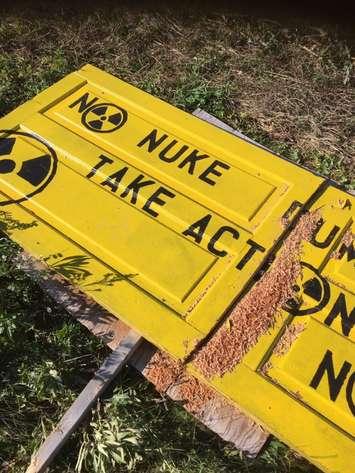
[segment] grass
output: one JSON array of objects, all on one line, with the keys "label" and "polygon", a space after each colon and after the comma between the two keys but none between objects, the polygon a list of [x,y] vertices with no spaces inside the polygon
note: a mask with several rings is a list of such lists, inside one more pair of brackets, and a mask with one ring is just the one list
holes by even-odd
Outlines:
[{"label": "grass", "polygon": [[91,377],[107,350],[95,338],[91,337],[60,308],[53,303],[26,274],[19,270],[14,262],[18,248],[3,237],[0,241],[0,342],[1,349],[0,387],[0,471],[21,472],[33,450],[38,446],[42,439],[73,401],[76,395]]},{"label": "grass", "polygon": [[[307,23],[303,20],[273,21],[234,14],[187,12],[176,14],[163,11],[133,10],[121,5],[79,8],[67,3],[49,7],[28,5],[21,7],[16,2],[11,7],[0,7],[0,117],[70,72],[90,62],[188,111],[201,107],[282,155],[334,179],[347,189],[354,189],[354,122],[351,111],[354,92],[351,86],[352,64],[349,41],[340,27]],[[108,351],[47,297],[13,262],[18,248],[6,239],[0,239],[0,472],[16,473],[24,471],[31,454],[90,378]],[[98,407],[92,417],[72,438],[52,468],[52,472],[114,472],[123,471],[146,472],[309,472],[317,470],[274,438],[257,461],[245,458],[194,421],[181,407],[160,398],[142,378],[131,370],[126,370],[115,388]]]},{"label": "grass", "polygon": [[70,72],[90,62],[188,111],[193,111],[198,105],[283,155],[316,170],[336,180],[349,189],[354,189],[354,120],[352,112],[354,90],[351,86],[353,62],[350,49],[351,41],[345,36],[344,27],[321,25],[295,19],[279,22],[233,14],[203,14],[199,11],[174,13],[132,9],[122,6],[76,8],[68,2],[47,9],[37,6],[18,8],[14,7],[2,10],[0,24],[0,115],[4,114]]}]

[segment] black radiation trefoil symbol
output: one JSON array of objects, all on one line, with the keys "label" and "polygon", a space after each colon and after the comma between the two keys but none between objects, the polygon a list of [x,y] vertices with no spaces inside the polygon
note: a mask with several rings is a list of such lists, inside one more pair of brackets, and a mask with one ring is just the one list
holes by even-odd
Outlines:
[{"label": "black radiation trefoil symbol", "polygon": [[83,114],[81,120],[83,125],[88,129],[95,132],[104,133],[110,133],[122,127],[126,123],[128,115],[125,110],[111,103],[104,103],[102,104],[96,104],[87,109]]},{"label": "black radiation trefoil symbol", "polygon": [[[20,169],[16,174],[34,186],[40,185],[47,175],[51,165],[51,157],[48,155],[43,155],[24,161],[22,164]],[[16,140],[15,138],[4,138],[0,140],[0,156],[9,155],[11,154]],[[7,174],[13,172],[16,167],[16,161],[9,158],[0,160],[0,174]]]},{"label": "black radiation trefoil symbol", "polygon": [[302,298],[298,300],[297,296],[289,300],[284,307],[289,313],[295,316],[301,316],[310,315],[319,311],[328,304],[330,297],[330,289],[328,281],[320,274],[318,270],[311,265],[305,262],[301,262],[303,278],[302,287],[295,287],[296,291],[309,297],[313,301],[311,306],[302,307],[303,303]]},{"label": "black radiation trefoil symbol", "polygon": [[[3,199],[0,193],[0,207],[13,203],[20,203],[39,193],[44,190],[54,177],[57,167],[57,156],[55,152],[43,139],[28,133],[20,132],[16,132],[9,130],[0,130],[1,134],[5,134],[8,136],[0,137],[0,180],[8,179],[14,187],[21,189],[24,183],[26,183],[26,195],[18,199]],[[26,148],[20,152],[21,142]]]}]

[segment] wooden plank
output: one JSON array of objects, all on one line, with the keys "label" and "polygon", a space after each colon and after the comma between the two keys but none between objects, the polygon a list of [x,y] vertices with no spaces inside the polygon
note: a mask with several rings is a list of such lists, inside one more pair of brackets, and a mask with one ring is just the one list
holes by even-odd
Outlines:
[{"label": "wooden plank", "polygon": [[[235,445],[238,449],[244,451],[249,458],[256,457],[265,444],[270,435],[259,425],[241,411],[235,404],[225,403],[221,395],[206,404],[202,412],[194,415],[199,421],[212,431],[219,435],[222,439]],[[173,385],[168,389],[167,394],[172,400],[178,401],[182,401],[180,394],[179,384]]]},{"label": "wooden plank", "polygon": [[240,131],[233,128],[217,118],[202,109],[198,108],[192,114],[234,135],[246,141],[266,150],[270,151],[268,148],[262,145],[240,132]]},{"label": "wooden plank", "polygon": [[57,426],[47,438],[33,457],[30,465],[25,473],[42,473],[50,464],[73,432],[79,425],[91,408],[95,402],[102,394],[133,354],[140,344],[142,340],[140,336],[131,330],[120,343],[118,347],[107,357],[102,365],[93,378],[86,386],[72,405],[67,411]]},{"label": "wooden plank", "polygon": [[32,278],[36,280],[43,290],[53,298],[57,303],[61,305],[76,319],[92,333],[99,338],[113,350],[118,347],[123,337],[128,334],[130,328],[116,317],[111,314],[57,273],[50,272],[47,265],[40,261],[35,259],[27,253],[23,251],[18,257],[17,264]]}]

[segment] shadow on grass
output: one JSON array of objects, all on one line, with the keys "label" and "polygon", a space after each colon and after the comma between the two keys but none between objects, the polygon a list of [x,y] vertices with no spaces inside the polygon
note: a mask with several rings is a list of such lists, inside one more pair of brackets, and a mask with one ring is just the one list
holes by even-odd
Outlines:
[{"label": "shadow on grass", "polygon": [[[93,471],[90,467],[95,459],[101,458],[99,449],[111,452],[106,442],[110,441],[107,430],[124,434],[129,429],[137,441],[136,445],[123,444],[122,448],[126,451],[126,456],[136,458],[136,462],[132,471],[138,473],[148,472],[195,473],[280,473],[317,472],[317,469],[291,452],[279,441],[272,439],[257,459],[248,459],[207,429],[184,410],[179,404],[160,397],[149,383],[132,368],[128,368],[119,375],[116,381],[106,393],[92,417],[87,419],[81,429],[65,448],[55,465],[53,471],[58,472],[68,464],[68,457],[73,454],[73,448],[78,452],[78,441],[84,446],[87,469],[82,471]],[[118,465],[107,468],[108,472],[128,471],[127,467]],[[96,444],[100,437],[101,447]]]}]

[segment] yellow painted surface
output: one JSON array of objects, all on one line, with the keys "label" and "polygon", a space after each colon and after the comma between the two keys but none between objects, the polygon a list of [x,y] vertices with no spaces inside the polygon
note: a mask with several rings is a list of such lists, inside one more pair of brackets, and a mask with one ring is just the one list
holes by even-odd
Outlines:
[{"label": "yellow painted surface", "polygon": [[[355,197],[329,186],[312,205],[311,211],[319,210],[323,221],[309,242],[304,242],[301,257],[302,273],[298,280],[300,305],[293,313],[282,310],[273,329],[260,338],[257,344],[248,352],[239,365],[224,376],[205,380],[191,363],[189,370],[229,398],[273,433],[285,441],[322,469],[331,472],[350,472],[354,471],[355,445],[355,397],[354,393],[355,375],[355,295],[355,264],[354,243],[344,247],[344,234],[354,231]],[[299,334],[285,343],[284,333],[292,330],[292,326],[302,326]]]},{"label": "yellow painted surface", "polygon": [[[322,468],[331,471],[349,471],[349,459],[354,453],[350,437],[354,431],[349,399],[355,365],[351,321],[354,299],[354,262],[352,249],[340,250],[339,259],[331,257],[342,245],[342,240],[354,221],[354,199],[329,185],[316,175],[171,106],[92,66],[84,66],[0,120],[0,224],[8,234],[34,256],[41,259],[160,348],[182,360],[206,337],[238,297],[247,290],[260,266],[277,248],[276,244],[285,237],[287,226],[306,208],[320,209],[323,220],[313,242],[305,244],[302,257],[303,277],[299,281],[302,316],[283,312],[272,332],[264,335],[233,373],[207,381],[273,432]],[[311,386],[312,377],[328,349],[326,363],[332,363],[336,374],[344,365],[343,381],[335,400],[329,398],[329,372]],[[284,357],[271,353],[286,324],[296,323],[300,319],[306,327]],[[259,369],[268,361],[273,366],[265,373]]]},{"label": "yellow painted surface", "polygon": [[215,378],[210,384],[237,405],[245,412],[266,428],[270,432],[289,445],[324,471],[335,473],[353,473],[353,460],[355,453],[354,439],[321,415],[310,408],[295,396],[285,390],[262,375],[241,364],[237,369],[221,378]]},{"label": "yellow painted surface", "polygon": [[[284,356],[273,355],[270,360],[272,365],[267,374],[305,403],[324,416],[346,432],[354,436],[355,432],[354,416],[349,405],[347,391],[352,391],[352,385],[347,388],[352,373],[354,373],[355,348],[353,343],[347,343],[342,336],[310,317],[305,329],[294,342],[290,350]],[[324,359],[330,373],[334,368],[334,377],[325,370],[319,381],[314,377],[322,360]],[[342,376],[341,370],[345,362],[349,363],[349,370],[346,363]]]},{"label": "yellow painted surface", "polygon": [[[16,169],[0,172],[0,182],[4,211],[15,213],[15,201],[41,222],[43,239],[38,246],[43,256],[48,257],[58,252],[55,242],[60,236],[73,244],[70,258],[84,252],[121,277],[120,293],[122,301],[133,288],[138,297],[148,305],[157,303],[164,314],[161,321],[168,333],[171,329],[169,321],[177,317],[185,327],[184,336],[177,332],[175,342],[170,346],[152,329],[145,333],[142,329],[153,317],[148,309],[138,314],[133,301],[130,312],[122,311],[123,301],[110,309],[160,347],[166,347],[175,357],[189,352],[187,338],[197,341],[207,334],[241,291],[283,233],[281,219],[286,213],[291,220],[316,191],[323,180],[314,175],[179,110],[91,66],[86,66],[40,94],[28,104],[0,121],[0,129],[12,129],[16,132],[1,135],[15,141],[13,148],[3,159],[16,160]],[[50,182],[33,183],[18,175],[21,163],[47,154],[55,171]],[[15,237],[33,252],[24,230]],[[106,285],[94,297],[101,303],[107,289]],[[85,274],[79,283],[85,289]],[[38,143],[37,136],[44,138],[45,143]]]}]

